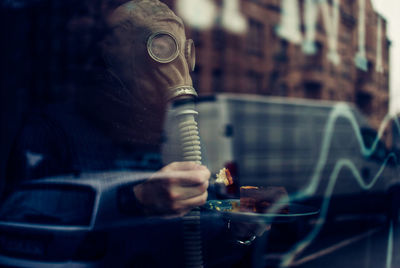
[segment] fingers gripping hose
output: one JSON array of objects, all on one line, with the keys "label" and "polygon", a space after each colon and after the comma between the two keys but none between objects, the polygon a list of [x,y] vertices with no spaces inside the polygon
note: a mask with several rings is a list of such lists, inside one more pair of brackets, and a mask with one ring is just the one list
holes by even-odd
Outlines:
[{"label": "fingers gripping hose", "polygon": [[[181,144],[183,161],[192,161],[201,164],[201,151],[199,133],[195,117],[197,113],[194,109],[193,101],[188,103],[180,104],[177,108],[176,114],[178,122],[179,133],[181,140]],[[199,208],[195,208],[189,213],[183,217],[184,246],[185,262],[185,268],[195,268],[203,267],[202,243],[200,219],[200,212]]]}]

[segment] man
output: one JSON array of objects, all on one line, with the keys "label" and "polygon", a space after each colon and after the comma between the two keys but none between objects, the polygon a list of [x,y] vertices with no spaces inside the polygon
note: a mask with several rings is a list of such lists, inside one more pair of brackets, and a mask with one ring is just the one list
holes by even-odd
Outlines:
[{"label": "man", "polygon": [[[13,180],[12,184],[21,179],[32,179],[54,175],[97,170],[114,170],[126,167],[118,165],[118,161],[152,153],[156,156],[159,151],[165,111],[168,100],[167,96],[172,87],[184,86],[191,87],[191,80],[188,74],[189,70],[183,49],[173,63],[156,65],[147,54],[147,48],[144,44],[149,34],[155,28],[173,33],[179,42],[186,41],[183,25],[180,19],[165,5],[157,1],[132,1],[118,7],[107,16],[103,38],[100,42],[98,53],[105,62],[90,69],[91,81],[84,84],[85,88],[79,85],[79,103],[77,107],[70,105],[66,107],[47,107],[30,118],[13,150],[9,166],[8,179]],[[183,215],[193,208],[204,204],[207,198],[208,181],[210,174],[206,167],[190,162],[183,162],[166,165],[148,181],[136,187],[133,192],[147,214]],[[69,23],[72,34],[80,30],[73,17]],[[162,164],[157,165],[138,167],[142,169],[153,169]],[[184,47],[184,43],[178,43],[180,48]]]}]

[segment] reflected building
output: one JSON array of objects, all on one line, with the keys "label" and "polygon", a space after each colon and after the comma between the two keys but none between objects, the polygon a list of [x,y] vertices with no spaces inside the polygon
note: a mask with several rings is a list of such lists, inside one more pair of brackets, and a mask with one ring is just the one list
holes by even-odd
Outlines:
[{"label": "reflected building", "polygon": [[[188,26],[188,34],[195,41],[197,56],[197,68],[192,76],[196,88],[201,95],[223,92],[241,93],[350,102],[355,104],[369,119],[372,126],[377,129],[388,111],[389,103],[389,54],[390,42],[387,36],[387,21],[374,8],[370,0],[351,1],[335,0],[327,0],[325,4],[311,4],[319,1],[297,0],[238,0],[239,11],[247,20],[247,30],[239,35],[227,30],[220,22],[227,0],[211,1],[215,6],[216,14],[211,28],[201,29]],[[178,6],[180,0],[163,0],[179,13]],[[313,42],[310,52],[310,40]]]}]

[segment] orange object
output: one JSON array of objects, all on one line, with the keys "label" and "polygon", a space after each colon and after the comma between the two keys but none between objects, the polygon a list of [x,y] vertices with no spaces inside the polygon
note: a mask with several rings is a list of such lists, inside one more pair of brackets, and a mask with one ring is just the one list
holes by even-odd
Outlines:
[{"label": "orange object", "polygon": [[226,186],[229,186],[234,184],[233,179],[230,172],[227,168],[222,168],[224,169],[221,169],[217,176],[216,182],[218,183],[222,183]]},{"label": "orange object", "polygon": [[232,185],[233,183],[233,179],[231,174],[229,170],[230,169],[225,168],[225,174],[228,184],[226,185]]},{"label": "orange object", "polygon": [[[287,195],[287,191],[282,187],[268,187],[242,186],[240,189],[240,205],[239,210],[243,212],[266,213],[272,205],[280,200]],[[289,213],[289,208],[286,203],[279,211],[279,213],[285,214]]]}]

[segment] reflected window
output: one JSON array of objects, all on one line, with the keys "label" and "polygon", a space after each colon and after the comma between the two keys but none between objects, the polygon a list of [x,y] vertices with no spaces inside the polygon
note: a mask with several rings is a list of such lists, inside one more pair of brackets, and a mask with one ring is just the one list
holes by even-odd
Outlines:
[{"label": "reflected window", "polygon": [[359,108],[366,114],[370,114],[372,111],[372,97],[369,93],[365,92],[358,92],[356,95],[356,103]]},{"label": "reflected window", "polygon": [[224,50],[226,46],[226,32],[219,28],[217,28],[212,31],[212,38],[213,48],[218,51]]},{"label": "reflected window", "polygon": [[320,83],[316,82],[306,82],[305,84],[304,82],[305,96],[306,98],[313,99],[321,99],[321,94],[322,86]]},{"label": "reflected window", "polygon": [[247,75],[248,84],[247,87],[248,90],[246,91],[249,93],[262,93],[262,81],[263,77],[262,74],[259,73],[254,71],[249,71]]},{"label": "reflected window", "polygon": [[316,41],[315,44],[316,49],[316,53],[315,54],[307,55],[306,58],[305,68],[308,70],[317,71],[321,72],[322,70],[323,72],[323,67],[324,51],[324,47],[322,43],[318,41]]},{"label": "reflected window", "polygon": [[288,50],[289,44],[287,40],[281,39],[278,45],[278,49],[274,56],[275,61],[284,63],[288,61],[289,60],[288,55]]},{"label": "reflected window", "polygon": [[264,28],[263,24],[253,19],[249,19],[248,37],[247,40],[247,49],[248,53],[262,57],[263,55],[264,34]]},{"label": "reflected window", "polygon": [[215,92],[223,92],[224,83],[223,82],[223,72],[222,70],[218,68],[219,69],[214,69],[212,73],[212,90]]}]

